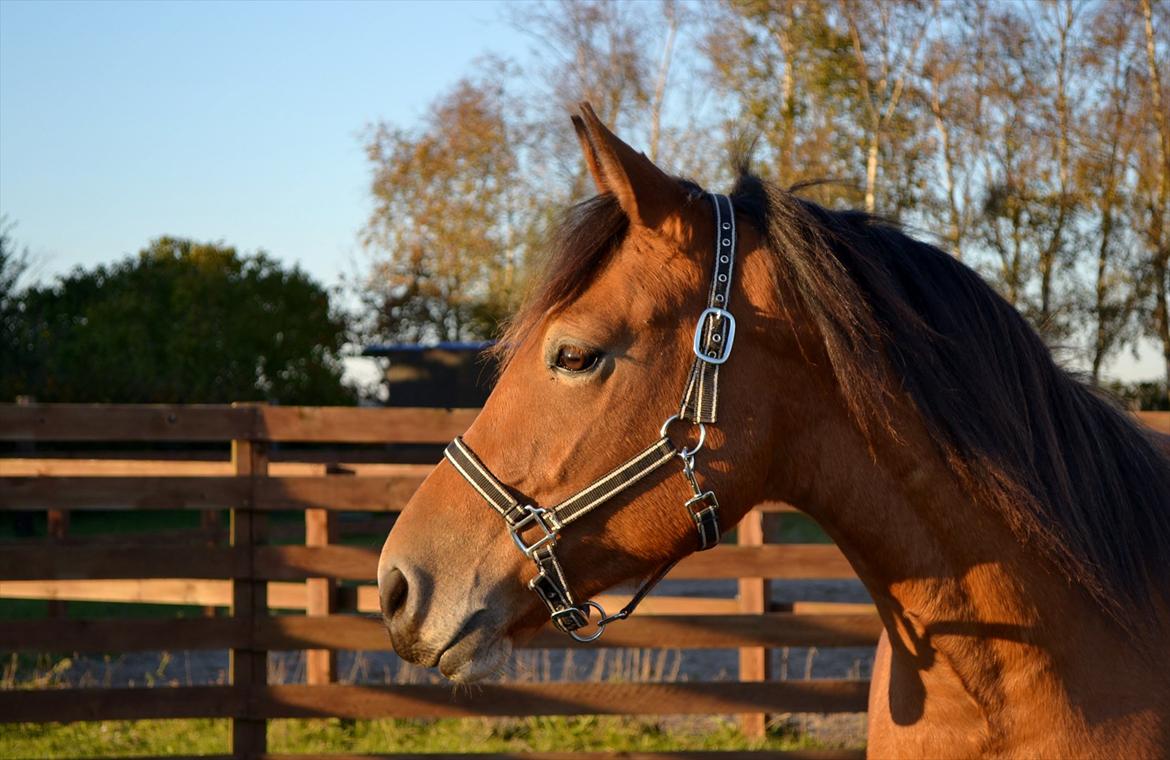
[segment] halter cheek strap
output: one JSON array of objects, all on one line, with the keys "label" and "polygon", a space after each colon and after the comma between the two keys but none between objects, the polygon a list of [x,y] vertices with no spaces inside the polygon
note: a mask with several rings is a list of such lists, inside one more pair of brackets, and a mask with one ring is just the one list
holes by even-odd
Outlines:
[{"label": "halter cheek strap", "polygon": [[[715,258],[707,308],[700,315],[693,338],[694,358],[678,413],[665,421],[654,444],[554,507],[546,509],[520,503],[458,436],[445,449],[445,458],[503,519],[517,548],[534,562],[538,572],[528,585],[546,605],[555,626],[579,641],[591,641],[599,637],[609,623],[627,618],[647,594],[669,571],[677,560],[667,563],[640,587],[622,610],[609,617],[596,601],[576,602],[555,552],[556,542],[565,527],[628,489],[678,456],[682,463],[682,471],[694,495],[684,503],[697,531],[697,551],[711,548],[719,542],[719,504],[712,490],[702,491],[694,472],[695,456],[705,443],[706,424],[716,422],[719,369],[730,355],[735,335],[735,321],[728,309],[736,245],[735,216],[729,197],[712,194],[716,229]],[[699,426],[699,439],[692,448],[677,449],[669,436],[670,426],[678,421]],[[596,631],[586,636],[578,633],[588,622],[590,608],[599,611]]]},{"label": "halter cheek strap", "polygon": [[715,212],[716,240],[713,274],[709,290],[707,307],[701,315],[696,326],[693,343],[694,358],[679,412],[680,418],[699,424],[715,423],[717,419],[718,384],[720,366],[729,359],[735,336],[735,319],[728,310],[735,259],[736,237],[735,219],[731,201],[727,196],[712,195]]}]

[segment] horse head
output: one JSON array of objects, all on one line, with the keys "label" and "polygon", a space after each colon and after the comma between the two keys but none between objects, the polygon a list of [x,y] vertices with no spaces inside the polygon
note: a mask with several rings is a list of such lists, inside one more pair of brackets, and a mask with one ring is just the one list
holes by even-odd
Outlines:
[{"label": "horse head", "polygon": [[[747,223],[739,224],[735,244],[727,236],[736,219],[713,214],[711,198],[691,183],[671,177],[610,132],[586,105],[573,121],[599,195],[569,210],[542,280],[502,340],[499,382],[461,442],[467,452],[438,465],[406,506],[383,547],[378,574],[384,617],[398,654],[458,681],[483,677],[501,666],[514,644],[532,636],[557,609],[528,588],[541,569],[522,550],[555,533],[556,565],[552,570],[580,613],[590,614],[581,600],[624,581],[647,576],[697,549],[695,511],[684,505],[710,490],[721,503],[717,531],[732,526],[762,495],[771,470],[771,422],[777,414],[775,387],[775,310],[738,284],[752,279],[770,280],[759,259],[760,237]],[[662,426],[675,413],[695,361],[695,330],[719,273],[719,240],[736,249],[737,269],[726,293],[738,321],[736,333],[713,338],[736,341],[717,379],[720,420],[734,420],[734,435],[724,426],[704,427],[703,448],[694,455],[693,486],[670,454],[694,448],[700,427],[687,422]],[[663,432],[667,466],[660,466],[565,529],[530,519],[516,532],[491,506],[483,489],[502,491],[501,514],[514,505],[552,506],[593,484],[655,440]],[[807,373],[795,372],[786,381],[799,384]],[[466,470],[481,462],[482,477]],[[494,485],[476,487],[476,479],[494,481]],[[768,287],[763,298],[775,299],[775,288]]]}]

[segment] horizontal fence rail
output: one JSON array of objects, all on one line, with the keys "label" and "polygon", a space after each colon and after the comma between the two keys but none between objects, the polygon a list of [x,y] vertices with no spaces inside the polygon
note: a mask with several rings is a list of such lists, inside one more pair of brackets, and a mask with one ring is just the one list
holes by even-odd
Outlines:
[{"label": "horizontal fence rail", "polygon": [[252,690],[249,698],[231,686],[123,689],[0,691],[0,722],[42,721],[48,715],[59,721],[212,717],[231,718],[247,712],[262,719],[328,717],[363,719],[391,716],[416,718],[545,716],[554,715],[667,715],[724,714],[762,710],[778,712],[862,712],[866,707],[868,685],[865,681],[820,679],[807,681],[635,683],[552,683],[480,684],[473,690],[456,690],[447,685],[350,686],[271,685]]},{"label": "horizontal fence rail", "polygon": [[[215,579],[254,578],[269,580],[300,580],[317,577],[368,581],[374,579],[378,558],[378,550],[343,546],[262,546],[251,548],[244,546],[208,548],[186,554],[169,547],[140,547],[130,553],[117,546],[69,548],[66,563],[63,552],[48,552],[38,547],[4,548],[5,566],[0,569],[0,580],[179,578]],[[722,546],[684,558],[666,578],[675,580],[734,579],[751,577],[835,579],[856,577],[852,569],[835,545]]]},{"label": "horizontal fence rail", "polygon": [[27,405],[0,405],[0,441],[58,441],[213,442],[244,440],[273,442],[392,443],[445,443],[465,431],[480,410],[474,409],[358,408],[338,407],[283,407],[254,404],[224,406],[212,405],[131,405],[35,404]]},{"label": "horizontal fence rail", "polygon": [[[389,651],[389,639],[379,617],[374,577],[379,552],[373,547],[339,545],[338,538],[383,535],[433,466],[399,461],[345,461],[353,445],[375,447],[374,458],[395,456],[392,445],[442,445],[469,426],[478,410],[314,408],[245,404],[228,406],[0,405],[0,442],[7,442],[9,456],[0,458],[0,513],[47,511],[49,541],[17,540],[0,546],[0,599],[46,599],[53,605],[89,601],[183,605],[205,609],[205,616],[192,618],[10,620],[0,625],[0,650],[8,652],[135,652],[164,650],[231,651],[228,685],[145,688],[0,690],[0,722],[216,717],[232,719],[232,757],[267,757],[266,720],[291,717],[396,718],[604,714],[737,714],[748,735],[762,736],[765,713],[866,711],[866,680],[770,681],[767,651],[787,647],[869,647],[882,631],[872,605],[798,602],[778,607],[769,601],[768,584],[773,579],[850,579],[856,576],[840,551],[831,544],[767,544],[762,515],[792,513],[788,504],[760,504],[741,525],[736,543],[688,557],[673,570],[669,579],[735,579],[740,590],[736,599],[651,595],[637,617],[609,630],[594,648],[739,650],[738,681],[488,683],[469,691],[429,684],[351,685],[336,683],[337,650]],[[69,514],[198,511],[202,527],[141,534],[69,535]],[[306,684],[268,683],[268,652],[306,651]],[[547,627],[520,647],[568,649],[581,646]],[[858,751],[796,751],[787,757],[859,758]],[[1142,413],[1143,423],[1170,434],[1170,413]],[[200,459],[183,458],[184,446],[222,446]],[[127,444],[161,447],[159,455],[122,454]],[[272,516],[303,511],[304,522],[293,526]],[[678,757],[737,757],[746,753],[678,753]],[[626,597],[609,594],[598,599],[608,608],[620,607]],[[608,755],[560,753],[565,757],[599,757]]]},{"label": "horizontal fence rail", "polygon": [[[15,651],[75,651],[79,652],[223,649],[244,647],[250,640],[268,651],[313,649],[390,650],[390,641],[380,620],[343,615],[320,617],[271,617],[252,622],[230,618],[142,620],[41,620],[8,622],[0,632],[0,649]],[[877,614],[820,614],[768,613],[761,614],[649,615],[629,619],[592,644],[581,644],[548,627],[523,648],[658,648],[667,640],[674,647],[689,649],[730,649],[744,647],[866,646],[874,643],[881,631]]]},{"label": "horizontal fence rail", "polygon": [[[114,580],[14,581],[0,581],[0,598],[211,606],[227,607],[232,599],[230,582],[221,580],[187,579],[136,579]],[[640,614],[727,614],[743,612],[736,599],[655,594],[643,600],[638,609]],[[795,612],[801,614],[858,614],[874,612],[873,605],[852,603],[795,601],[791,603],[769,603],[768,610]],[[337,609],[351,612],[376,613],[380,610],[376,588],[370,584],[337,588]],[[267,590],[270,609],[305,610],[307,605],[307,587],[305,583],[270,581]],[[629,600],[626,596],[603,594],[593,598],[605,608],[619,608]]]}]

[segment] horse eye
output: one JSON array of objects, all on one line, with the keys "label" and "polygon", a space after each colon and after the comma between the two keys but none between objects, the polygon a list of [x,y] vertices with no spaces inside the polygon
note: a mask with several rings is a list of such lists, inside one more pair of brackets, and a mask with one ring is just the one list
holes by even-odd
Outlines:
[{"label": "horse eye", "polygon": [[599,358],[599,353],[574,345],[563,345],[558,350],[555,361],[555,366],[564,371],[576,373],[588,371],[595,366]]}]

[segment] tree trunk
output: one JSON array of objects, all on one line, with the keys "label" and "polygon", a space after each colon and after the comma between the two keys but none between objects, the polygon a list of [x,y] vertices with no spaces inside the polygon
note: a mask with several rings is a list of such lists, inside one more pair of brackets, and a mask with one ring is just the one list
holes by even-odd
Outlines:
[{"label": "tree trunk", "polygon": [[932,93],[931,108],[939,135],[941,156],[943,161],[943,178],[946,195],[950,225],[949,241],[952,253],[957,259],[962,260],[962,224],[961,215],[956,196],[955,163],[953,159],[949,128],[944,118],[941,102],[938,93],[938,83],[934,82],[935,88]]},{"label": "tree trunk", "polygon": [[880,132],[875,128],[871,135],[867,155],[865,198],[865,212],[872,214],[876,209],[876,187],[880,142]]},{"label": "tree trunk", "polygon": [[1167,263],[1167,255],[1165,251],[1159,256],[1160,261],[1155,263],[1156,293],[1155,316],[1156,329],[1162,344],[1164,367],[1164,379],[1168,390],[1167,397],[1170,401],[1170,308],[1168,308]]},{"label": "tree trunk", "polygon": [[784,65],[781,80],[781,118],[783,126],[780,149],[778,177],[781,185],[787,187],[795,183],[796,163],[795,147],[796,143],[796,108],[795,104],[796,74],[795,48],[792,41],[792,28],[795,23],[794,8],[789,4],[785,24],[773,34],[784,58]]},{"label": "tree trunk", "polygon": [[1075,21],[1075,16],[1071,4],[1065,3],[1065,16],[1059,30],[1056,66],[1056,83],[1057,147],[1058,195],[1057,219],[1050,238],[1040,257],[1041,291],[1040,314],[1040,326],[1051,335],[1052,328],[1052,293],[1057,264],[1062,246],[1064,226],[1068,223],[1071,202],[1069,189],[1071,169],[1070,146],[1070,108],[1068,98],[1068,69],[1069,61],[1068,40]]},{"label": "tree trunk", "polygon": [[653,163],[658,161],[661,127],[662,112],[672,59],[673,48],[678,29],[678,17],[677,12],[672,4],[666,4],[669,25],[658,72],[652,104],[649,157]]},{"label": "tree trunk", "polygon": [[1095,339],[1092,358],[1091,377],[1094,386],[1100,385],[1100,371],[1111,342],[1107,336],[1107,324],[1106,303],[1108,294],[1106,280],[1108,268],[1109,245],[1112,229],[1112,217],[1111,210],[1107,209],[1102,219],[1101,232],[1101,241],[1099,246],[1096,277],[1094,310],[1096,321]]}]

